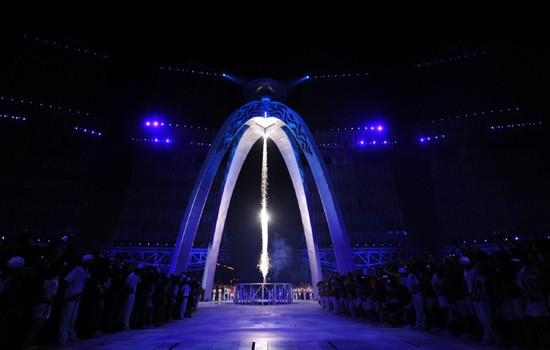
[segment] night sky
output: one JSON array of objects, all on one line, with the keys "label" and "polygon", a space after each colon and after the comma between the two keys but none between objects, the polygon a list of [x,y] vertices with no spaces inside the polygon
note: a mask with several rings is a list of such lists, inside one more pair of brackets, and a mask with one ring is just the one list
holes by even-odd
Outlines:
[{"label": "night sky", "polygon": [[266,3],[241,4],[227,3],[213,7],[197,5],[178,6],[178,9],[148,6],[119,9],[93,7],[76,11],[69,7],[60,8],[35,6],[11,13],[2,24],[12,32],[18,29],[37,35],[71,38],[118,56],[128,58],[128,64],[149,62],[163,64],[192,62],[252,79],[268,76],[277,79],[302,76],[316,70],[324,70],[334,67],[344,67],[354,70],[364,69],[370,71],[439,56],[443,53],[497,45],[536,43],[546,46],[545,35],[542,31],[544,23],[540,9],[514,3],[480,6],[473,2],[424,2],[405,4],[390,1],[383,4],[329,5],[317,3],[313,6],[300,8]]},{"label": "night sky", "polygon": [[[509,62],[521,58],[511,57],[521,51],[522,60],[533,63],[521,84],[535,100],[544,95],[536,85],[547,77],[547,68],[539,68],[548,52],[548,37],[542,29],[547,21],[541,17],[545,11],[512,2],[478,6],[479,2],[428,2],[406,3],[391,1],[376,5],[367,2],[338,6],[333,3],[316,2],[306,7],[272,2],[243,4],[234,2],[203,6],[151,4],[120,9],[95,6],[54,8],[48,5],[41,7],[36,6],[5,12],[1,27],[8,43],[22,33],[81,43],[110,54],[126,64],[119,78],[127,80],[125,86],[142,86],[136,71],[145,67],[199,65],[207,70],[222,71],[247,81],[267,77],[284,81],[318,73],[345,71],[352,73],[367,72],[375,79],[381,79],[376,74],[382,72],[388,77],[399,74],[404,67],[435,58],[482,50],[496,49],[510,54]],[[260,244],[254,228],[259,219],[242,224],[242,217],[255,216],[259,210],[260,176],[259,148],[254,148],[252,157],[246,162],[230,208],[227,224],[228,239],[238,249]],[[270,206],[274,219],[269,231],[283,238],[286,245],[295,247],[299,240],[296,231],[301,230],[296,201],[286,194],[292,186],[287,172],[279,176],[273,176],[270,181]],[[380,109],[393,105],[392,94],[408,93],[396,90],[390,79],[380,86]],[[120,109],[138,112],[141,92],[137,89],[126,91],[127,102],[121,102]],[[232,261],[236,264],[256,264],[260,255],[243,253],[240,259]],[[270,152],[270,159],[275,169],[280,163],[277,152]],[[331,120],[317,120],[317,125],[330,124]],[[221,124],[228,115],[222,115],[217,123]],[[257,178],[258,187],[248,185]],[[245,103],[244,99],[235,103],[236,107]],[[238,238],[235,231],[246,233]]]}]

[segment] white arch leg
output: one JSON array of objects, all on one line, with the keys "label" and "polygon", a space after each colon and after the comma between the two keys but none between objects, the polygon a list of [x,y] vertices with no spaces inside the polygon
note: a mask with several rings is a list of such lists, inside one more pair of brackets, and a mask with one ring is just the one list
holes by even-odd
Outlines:
[{"label": "white arch leg", "polygon": [[260,131],[254,128],[249,128],[243,135],[236,149],[232,160],[227,171],[227,177],[223,189],[217,216],[215,229],[209,244],[207,257],[202,282],[203,288],[205,288],[205,300],[209,300],[213,284],[215,273],[218,255],[228,210],[234,188],[243,164],[251,148],[262,135]]},{"label": "white arch leg", "polygon": [[315,295],[318,296],[317,284],[322,278],[322,274],[317,243],[314,236],[309,213],[309,208],[304,186],[299,166],[297,162],[292,144],[285,132],[280,129],[273,133],[270,133],[270,137],[277,146],[282,155],[290,175],[294,187],[299,208],[308,252],[312,285]]}]

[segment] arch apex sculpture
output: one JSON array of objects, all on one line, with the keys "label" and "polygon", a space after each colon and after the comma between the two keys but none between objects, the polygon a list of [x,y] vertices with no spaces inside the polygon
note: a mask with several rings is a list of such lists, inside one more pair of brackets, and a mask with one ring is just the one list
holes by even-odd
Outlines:
[{"label": "arch apex sculpture", "polygon": [[186,270],[191,249],[205,203],[215,175],[226,151],[231,148],[231,152],[222,187],[215,228],[209,242],[207,258],[202,283],[205,289],[205,301],[210,298],[220,245],[230,200],[242,166],[251,148],[259,138],[265,135],[275,143],[282,155],[290,175],[298,202],[309,257],[313,288],[317,296],[317,283],[322,277],[318,248],[312,227],[305,183],[299,153],[303,152],[311,169],[322,202],[336,255],[339,273],[347,273],[354,268],[350,246],[337,199],[325,165],[311,133],[302,119],[298,114],[276,99],[286,98],[286,91],[283,84],[270,79],[260,79],[250,83],[245,92],[250,101],[232,113],[220,129],[210,149],[201,169],[190,198],[180,227],[169,272],[180,273]]}]

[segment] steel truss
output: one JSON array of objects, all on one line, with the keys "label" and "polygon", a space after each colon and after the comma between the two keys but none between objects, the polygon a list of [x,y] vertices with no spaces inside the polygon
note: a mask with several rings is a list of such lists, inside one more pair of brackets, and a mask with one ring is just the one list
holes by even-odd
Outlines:
[{"label": "steel truss", "polygon": [[238,304],[255,305],[287,304],[292,303],[292,284],[288,283],[240,283],[235,285],[234,297],[233,301]]},{"label": "steel truss", "polygon": [[[419,257],[419,250],[416,248],[404,247],[398,247],[392,248],[388,247],[386,248],[352,248],[352,255],[355,266],[364,268],[391,263],[398,261],[404,261],[413,258]],[[319,249],[320,262],[323,269],[337,271],[336,256],[331,248]],[[483,250],[490,255],[501,249],[497,244],[486,243],[488,244],[472,244],[471,247]],[[456,246],[446,246],[441,248],[441,253],[443,257],[461,254]],[[297,252],[299,261],[306,264],[309,262],[307,250],[300,248]]]},{"label": "steel truss", "polygon": [[[173,247],[122,247],[111,246],[102,248],[108,257],[121,259],[127,262],[152,266],[160,268],[161,270],[168,269],[172,260],[173,254]],[[195,271],[204,269],[208,252],[208,248],[193,248],[189,257],[189,262],[187,271]],[[218,263],[228,263],[230,259],[230,250],[220,249],[218,257]]]},{"label": "steel truss", "polygon": [[[418,256],[419,252],[417,248],[401,247],[394,248],[352,248],[352,256],[355,267],[367,268],[372,266],[381,265],[394,262],[401,260],[406,260]],[[319,249],[320,262],[323,269],[337,271],[338,269],[335,255],[333,249],[329,248]],[[307,263],[309,262],[307,250],[303,249],[298,250],[298,260],[303,263]]]}]

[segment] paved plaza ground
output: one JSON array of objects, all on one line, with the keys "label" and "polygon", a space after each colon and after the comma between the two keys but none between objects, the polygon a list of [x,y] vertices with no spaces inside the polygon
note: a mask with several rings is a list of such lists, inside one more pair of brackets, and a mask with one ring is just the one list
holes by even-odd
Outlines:
[{"label": "paved plaza ground", "polygon": [[433,350],[494,349],[495,347],[481,345],[476,341],[411,329],[381,327],[363,321],[332,314],[321,309],[316,301],[296,301],[291,304],[283,305],[237,305],[230,302],[201,302],[198,309],[191,319],[177,320],[155,329],[134,330],[109,334],[99,337],[78,342],[68,346],[47,346],[40,349],[91,350],[111,350],[140,349],[163,350],[252,350],[349,350],[364,349],[383,350],[387,349],[410,350],[426,349]]}]

